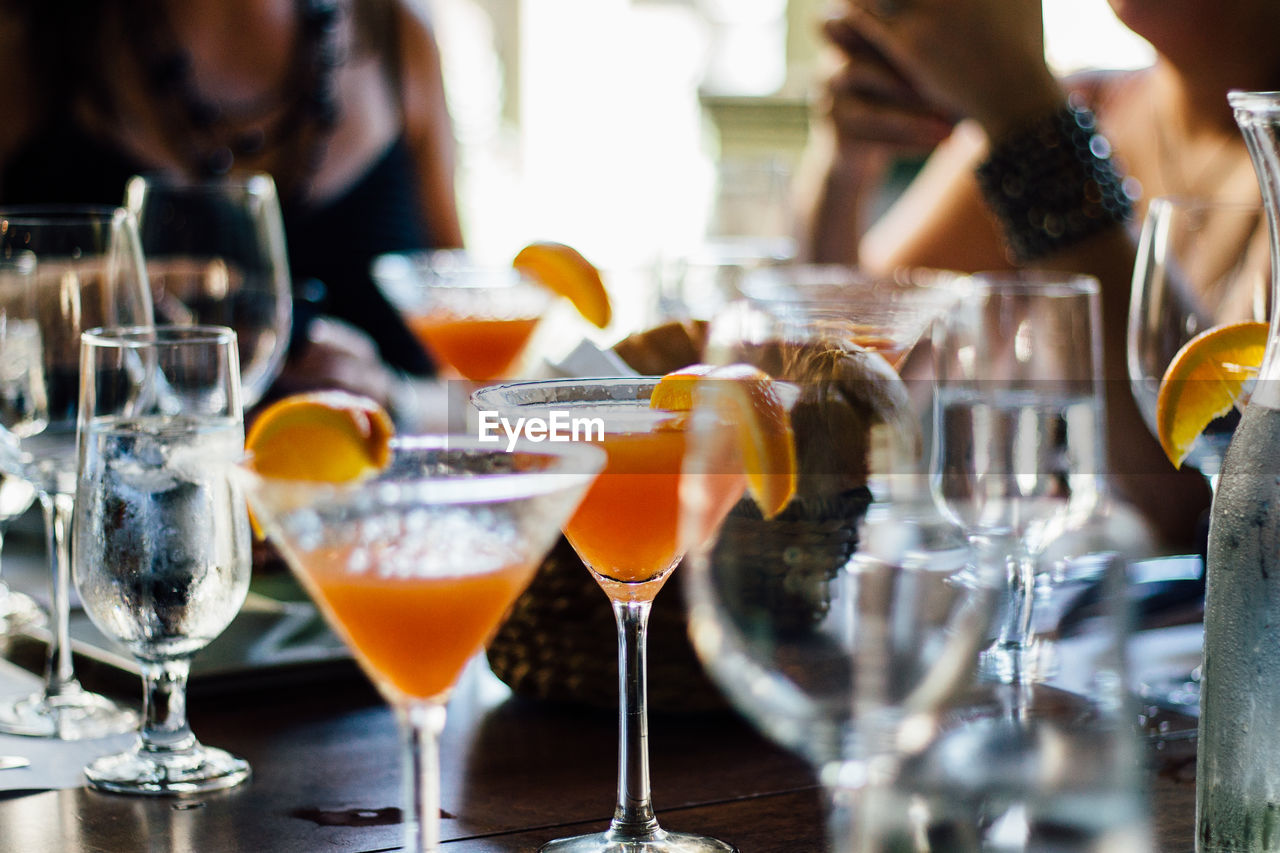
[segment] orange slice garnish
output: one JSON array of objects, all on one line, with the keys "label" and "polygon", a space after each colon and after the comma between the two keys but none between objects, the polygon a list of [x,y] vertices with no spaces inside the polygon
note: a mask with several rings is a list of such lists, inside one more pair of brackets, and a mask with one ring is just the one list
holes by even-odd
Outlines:
[{"label": "orange slice garnish", "polygon": [[797,480],[797,461],[794,437],[789,414],[772,377],[751,365],[736,364],[712,368],[706,365],[694,365],[666,374],[655,387],[650,398],[650,407],[675,411],[690,411],[694,405],[714,407],[722,421],[734,427],[749,492],[766,519],[774,517],[786,507],[795,493]]},{"label": "orange slice garnish", "polygon": [[699,379],[708,375],[716,367],[706,364],[693,364],[665,374],[654,387],[650,397],[650,408],[674,411],[690,411],[693,407],[693,389]]},{"label": "orange slice garnish", "polygon": [[246,438],[246,449],[252,453],[251,465],[258,474],[265,477],[322,482],[343,483],[363,478],[385,467],[390,457],[389,442],[394,433],[392,421],[386,411],[373,400],[342,391],[322,391],[298,394],[284,398],[267,407],[255,420]]},{"label": "orange slice garnish", "polygon": [[598,269],[574,248],[555,242],[535,242],[523,248],[514,258],[513,266],[551,291],[569,300],[583,317],[597,327],[605,328],[612,318],[611,304]]},{"label": "orange slice garnish", "polygon": [[1260,322],[1242,322],[1210,328],[1191,339],[1178,351],[1162,378],[1157,397],[1157,438],[1174,467],[1180,467],[1198,437],[1213,420],[1228,413],[1239,400],[1246,382],[1255,375],[1264,355],[1269,329],[1268,324]]}]

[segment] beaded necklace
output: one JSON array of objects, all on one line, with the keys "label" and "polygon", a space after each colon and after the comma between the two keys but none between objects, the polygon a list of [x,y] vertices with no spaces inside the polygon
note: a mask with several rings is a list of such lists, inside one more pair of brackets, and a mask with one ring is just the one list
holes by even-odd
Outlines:
[{"label": "beaded necklace", "polygon": [[201,178],[214,178],[230,173],[238,159],[255,157],[268,151],[288,152],[277,160],[287,172],[273,175],[283,195],[305,198],[341,112],[336,90],[336,74],[347,59],[347,46],[342,38],[343,0],[295,0],[295,13],[299,23],[299,37],[282,90],[245,105],[229,106],[201,91],[195,80],[191,53],[180,44],[160,0],[150,0],[148,14],[140,16],[146,24],[133,29],[135,44],[151,95],[173,107],[158,111],[167,119],[170,142],[192,172]]}]

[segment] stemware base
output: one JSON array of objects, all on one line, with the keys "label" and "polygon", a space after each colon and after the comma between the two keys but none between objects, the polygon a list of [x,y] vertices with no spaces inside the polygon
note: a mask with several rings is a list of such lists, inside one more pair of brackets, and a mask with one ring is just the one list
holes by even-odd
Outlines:
[{"label": "stemware base", "polygon": [[171,753],[148,753],[139,746],[125,752],[101,757],[85,767],[85,774],[91,786],[97,789],[114,793],[168,796],[194,794],[229,788],[248,780],[251,772],[248,762],[223,750],[197,744],[193,748]]},{"label": "stemware base", "polygon": [[654,832],[639,838],[610,830],[598,833],[553,840],[539,848],[539,853],[737,853],[737,848],[717,839],[685,833],[671,832],[659,829]]},{"label": "stemware base", "polygon": [[40,693],[0,706],[0,732],[17,735],[73,740],[90,739],[127,732],[137,728],[139,718],[133,711],[120,707],[105,697],[86,691],[74,682],[55,694]]}]

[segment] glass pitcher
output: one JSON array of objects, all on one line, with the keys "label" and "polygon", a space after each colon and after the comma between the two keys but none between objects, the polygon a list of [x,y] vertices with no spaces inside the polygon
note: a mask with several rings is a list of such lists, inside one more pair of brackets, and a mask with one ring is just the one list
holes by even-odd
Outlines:
[{"label": "glass pitcher", "polygon": [[[1199,853],[1280,851],[1280,660],[1280,322],[1273,311],[1269,342],[1257,382],[1225,457],[1211,515],[1205,619],[1205,637],[1197,775],[1197,816],[1196,849]],[[1273,303],[1280,260],[1280,92],[1236,92],[1228,97],[1246,141],[1259,180],[1270,227]]]}]

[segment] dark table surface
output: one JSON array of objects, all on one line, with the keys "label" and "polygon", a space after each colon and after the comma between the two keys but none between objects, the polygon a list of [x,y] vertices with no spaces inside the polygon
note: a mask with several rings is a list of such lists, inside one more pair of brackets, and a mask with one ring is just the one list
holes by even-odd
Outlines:
[{"label": "dark table surface", "polygon": [[[227,792],[181,800],[104,794],[84,788],[0,793],[0,853],[115,853],[119,851],[241,851],[293,853],[396,850],[402,845],[400,737],[392,714],[349,660],[328,660],[310,667],[263,671],[238,678],[227,673],[194,677],[190,704],[193,729],[203,741],[248,758],[255,772],[249,783]],[[517,698],[479,660],[469,668],[452,700],[442,741],[443,849],[460,853],[531,851],[552,838],[604,829],[612,815],[616,785],[616,714],[611,710]],[[806,763],[770,743],[730,712],[653,713],[649,725],[654,804],[665,828],[707,834],[730,841],[744,853],[825,850],[824,796]],[[1177,853],[1193,850],[1195,739],[1145,739],[1158,852]],[[134,676],[94,658],[79,660],[85,685],[135,703],[142,689]],[[6,656],[38,670],[41,660],[37,645],[10,644]],[[5,575],[14,583],[24,568],[7,547]],[[26,566],[36,578],[44,573],[37,561]],[[207,657],[226,656],[211,646]]]},{"label": "dark table surface", "polygon": [[[183,800],[108,795],[82,788],[0,796],[0,850],[28,853],[99,851],[385,851],[401,846],[399,740],[393,716],[359,677],[331,673],[321,682],[269,690],[196,694],[192,701],[192,723],[203,740],[246,757],[255,769],[251,782],[232,791]],[[555,837],[603,828],[611,815],[615,783],[616,720],[611,712],[514,698],[479,665],[471,670],[452,702],[442,747],[445,850],[454,851],[529,851]],[[804,763],[766,742],[730,713],[655,714],[650,722],[654,801],[665,828],[710,834],[733,842],[742,851],[823,851],[823,805],[815,779]],[[1147,741],[1159,852],[1191,851],[1194,798],[1194,741]]]}]

